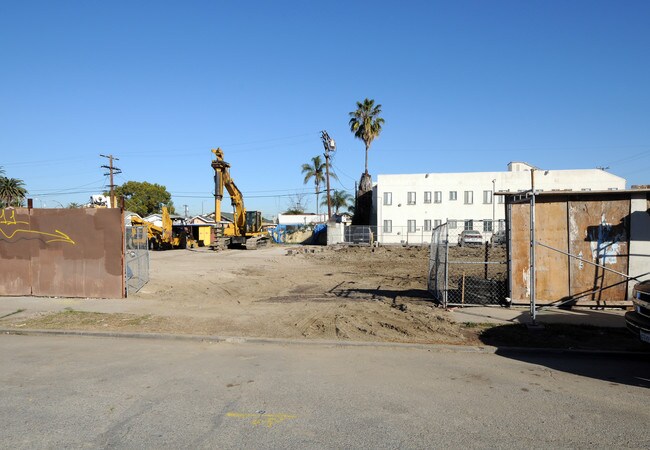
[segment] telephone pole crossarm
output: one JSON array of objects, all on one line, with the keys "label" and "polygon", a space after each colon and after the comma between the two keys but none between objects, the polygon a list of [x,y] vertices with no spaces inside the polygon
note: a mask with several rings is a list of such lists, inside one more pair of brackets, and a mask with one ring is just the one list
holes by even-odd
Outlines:
[{"label": "telephone pole crossarm", "polygon": [[113,160],[118,160],[120,159],[115,157],[111,154],[107,155],[100,154],[99,156],[109,159],[109,165],[102,165],[101,167],[109,170],[109,173],[104,175],[110,176],[110,182],[109,186],[110,190],[110,204],[111,208],[115,208],[115,198],[114,187],[115,189],[114,180],[114,175],[122,173],[121,170],[113,165]]}]

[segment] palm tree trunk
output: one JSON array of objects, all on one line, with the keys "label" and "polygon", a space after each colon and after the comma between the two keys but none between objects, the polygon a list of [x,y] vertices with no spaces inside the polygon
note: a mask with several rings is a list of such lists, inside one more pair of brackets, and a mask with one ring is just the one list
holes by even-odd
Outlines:
[{"label": "palm tree trunk", "polygon": [[319,183],[316,183],[316,196],[317,202],[316,207],[317,215],[319,215]]},{"label": "palm tree trunk", "polygon": [[368,157],[369,145],[366,145],[365,152],[365,173],[368,174]]}]

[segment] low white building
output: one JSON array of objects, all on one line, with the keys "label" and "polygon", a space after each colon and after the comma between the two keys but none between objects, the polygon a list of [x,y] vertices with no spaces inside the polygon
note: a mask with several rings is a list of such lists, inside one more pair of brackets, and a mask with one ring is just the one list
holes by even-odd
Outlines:
[{"label": "low white building", "polygon": [[600,190],[623,190],[626,186],[625,179],[599,169],[559,170],[540,170],[524,162],[510,162],[506,172],[430,173],[412,174],[378,175],[373,194],[373,203],[376,214],[377,240],[381,243],[401,243],[416,244],[430,242],[432,229],[445,222],[449,222],[450,242],[456,242],[453,230],[478,229],[486,241],[490,238],[494,230],[498,228],[493,221],[501,225],[505,218],[504,196],[493,196],[493,192],[516,192],[530,190],[533,179],[536,191],[551,191],[566,190],[577,191]]},{"label": "low white building", "polygon": [[283,225],[307,225],[314,224],[323,223],[327,222],[327,214],[278,214],[278,224]]}]

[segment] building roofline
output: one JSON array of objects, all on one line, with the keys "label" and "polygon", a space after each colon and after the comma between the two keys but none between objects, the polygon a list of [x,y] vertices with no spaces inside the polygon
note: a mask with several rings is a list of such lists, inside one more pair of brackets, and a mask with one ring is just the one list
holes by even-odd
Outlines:
[{"label": "building roofline", "polygon": [[[539,191],[536,193],[536,197],[578,195],[601,195],[605,194],[610,195],[644,193],[650,193],[650,188],[645,189],[622,189],[600,190],[579,190],[581,191],[567,190]],[[524,191],[513,192],[501,191],[494,192],[494,195],[507,196],[520,195],[531,191],[529,189]]]}]

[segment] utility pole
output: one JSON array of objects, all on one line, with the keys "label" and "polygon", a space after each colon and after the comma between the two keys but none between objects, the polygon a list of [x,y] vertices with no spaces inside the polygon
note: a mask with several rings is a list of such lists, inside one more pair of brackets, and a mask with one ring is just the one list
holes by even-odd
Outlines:
[{"label": "utility pole", "polygon": [[185,218],[188,218],[188,205],[184,204],[186,205],[183,205],[184,209],[184,214]]},{"label": "utility pole", "polygon": [[497,230],[496,227],[495,214],[496,202],[495,191],[495,187],[496,179],[493,179],[492,182],[493,187],[492,192],[491,201],[492,199],[492,247],[494,248],[495,244],[495,240],[494,237]]},{"label": "utility pole", "polygon": [[535,230],[535,181],[534,176],[535,172],[535,168],[531,168],[531,188],[530,211],[530,246],[529,255],[530,263],[529,280],[530,286],[529,290],[530,294],[530,313],[532,326],[536,326],[536,280],[535,247],[536,243]]},{"label": "utility pole", "polygon": [[110,176],[110,200],[111,208],[115,208],[114,180],[112,176],[122,173],[120,168],[114,167],[113,162],[114,160],[118,160],[120,159],[115,157],[111,154],[107,155],[100,154],[99,156],[109,159],[109,165],[102,165],[101,167],[109,170],[109,173],[104,174]]},{"label": "utility pole", "polygon": [[328,222],[331,217],[331,204],[330,191],[329,160],[331,151],[335,151],[336,147],[335,141],[328,134],[324,129],[321,133],[321,139],[322,139],[325,151],[326,169],[326,182],[328,214]]}]

